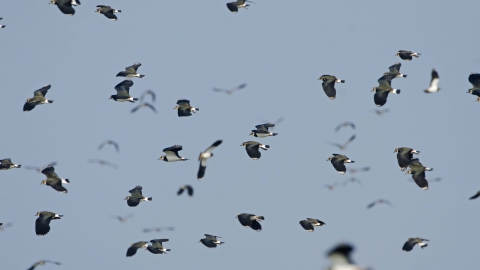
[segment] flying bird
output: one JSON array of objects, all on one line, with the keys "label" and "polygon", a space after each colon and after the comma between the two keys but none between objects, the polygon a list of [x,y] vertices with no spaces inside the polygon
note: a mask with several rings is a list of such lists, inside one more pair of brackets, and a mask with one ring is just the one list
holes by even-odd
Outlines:
[{"label": "flying bird", "polygon": [[251,135],[252,135],[255,137],[264,138],[270,136],[275,136],[279,134],[277,133],[273,133],[269,131],[269,128],[271,128],[275,127],[275,124],[271,123],[266,123],[264,124],[256,125],[256,130],[252,130],[250,134]]},{"label": "flying bird", "polygon": [[357,265],[353,261],[350,256],[354,249],[352,245],[348,244],[339,244],[328,252],[327,254],[332,264],[328,270],[366,270],[369,268],[364,268]]},{"label": "flying bird", "polygon": [[38,266],[45,265],[47,263],[51,263],[57,265],[62,265],[60,264],[62,263],[53,261],[47,260],[43,260],[39,261],[34,264],[29,268],[26,270],[33,270]]},{"label": "flying bird", "polygon": [[162,149],[162,151],[167,155],[163,155],[157,160],[162,160],[166,162],[167,162],[185,161],[189,159],[180,156],[180,155],[177,153],[183,149],[181,145],[175,145],[170,147]]},{"label": "flying bird", "polygon": [[236,87],[229,89],[225,89],[213,88],[213,91],[217,92],[221,92],[226,93],[229,95],[232,95],[233,93],[246,87],[248,85],[245,83],[243,84],[242,84]]},{"label": "flying bird", "polygon": [[375,112],[378,116],[382,116],[384,114],[389,112],[389,109],[376,109]]},{"label": "flying bird", "polygon": [[142,248],[147,249],[148,244],[147,243],[146,241],[140,241],[132,244],[131,245],[128,249],[126,253],[126,256],[129,257],[134,256],[139,248]]},{"label": "flying bird", "polygon": [[191,116],[193,111],[194,114],[195,113],[200,110],[199,109],[199,108],[192,107],[190,104],[190,101],[185,99],[179,99],[177,102],[177,106],[174,107],[174,109],[178,111],[178,116],[180,117],[184,117]]},{"label": "flying bird", "polygon": [[41,181],[42,186],[43,185],[47,185],[51,187],[55,190],[62,193],[66,193],[68,192],[66,188],[61,185],[70,183],[69,179],[63,179],[59,178],[57,174],[55,173],[54,168],[53,166],[48,166],[44,169],[43,169],[41,173],[45,175],[47,179]]},{"label": "flying bird", "polygon": [[395,56],[399,56],[402,60],[409,61],[411,61],[413,59],[412,57],[418,58],[421,54],[406,50],[399,50],[396,54]]},{"label": "flying bird", "polygon": [[221,245],[225,243],[220,241],[217,239],[222,237],[210,235],[208,234],[204,234],[205,236],[206,237],[198,241],[201,242],[207,247],[211,248],[215,248],[218,246],[216,245]]},{"label": "flying bird", "polygon": [[333,184],[328,184],[324,185],[324,187],[330,189],[328,190],[333,191],[335,187],[336,187],[340,184],[337,182]]},{"label": "flying bird", "polygon": [[150,95],[153,103],[155,103],[156,99],[156,93],[151,90],[147,90],[143,92],[140,97],[140,101],[143,101],[144,97],[148,95]]},{"label": "flying bird", "polygon": [[342,186],[345,187],[347,184],[352,183],[359,183],[357,184],[362,185],[361,180],[357,178],[353,177],[352,177],[348,179],[343,182]]},{"label": "flying bird", "polygon": [[201,152],[198,159],[200,162],[200,163],[199,169],[197,175],[198,180],[200,180],[204,177],[206,169],[206,162],[209,158],[213,157],[213,153],[211,153],[212,150],[219,146],[222,142],[222,140],[218,140],[215,142],[208,148],[203,152]]},{"label": "flying bird", "polygon": [[352,122],[346,121],[348,122],[344,122],[340,124],[335,128],[335,132],[338,132],[341,128],[345,127],[349,127],[348,126],[352,128],[354,131],[355,129],[355,124]]},{"label": "flying bird", "polygon": [[127,79],[117,84],[114,88],[118,94],[114,95],[111,95],[109,99],[113,99],[114,101],[121,102],[128,102],[135,103],[135,101],[138,101],[138,98],[134,98],[130,96],[129,92],[130,88],[134,84],[132,80],[128,79]]},{"label": "flying bird", "polygon": [[77,6],[81,4],[79,0],[50,0],[50,4],[56,4],[60,11],[66,15],[73,16],[75,13],[75,11],[72,6]]},{"label": "flying bird", "polygon": [[400,167],[401,171],[404,171],[408,166],[409,161],[413,158],[413,154],[418,154],[421,152],[411,148],[405,147],[398,147],[400,148],[395,148],[394,153],[397,153],[397,158],[398,164]]},{"label": "flying bird", "polygon": [[238,214],[236,217],[239,221],[241,225],[248,228],[249,227],[254,230],[258,232],[262,231],[262,227],[259,221],[264,220],[264,217],[246,213],[241,213],[243,214]]},{"label": "flying bird", "polygon": [[142,78],[146,76],[144,75],[139,74],[138,75],[137,70],[142,64],[138,62],[136,62],[131,66],[129,66],[125,68],[125,71],[121,71],[115,76],[117,77],[136,78]]},{"label": "flying bird", "polygon": [[317,80],[322,80],[322,87],[327,96],[332,100],[334,100],[336,96],[336,91],[335,86],[334,88],[335,83],[345,83],[345,80],[341,80],[336,78],[335,76],[329,75],[323,75]]},{"label": "flying bird", "polygon": [[353,174],[359,172],[365,172],[370,170],[370,167],[363,167],[361,168],[354,168],[348,169],[349,172]]},{"label": "flying bird", "polygon": [[154,227],[156,228],[151,228],[143,229],[144,234],[145,233],[152,232],[160,232],[166,230],[173,231],[174,229],[174,227]]},{"label": "flying bird", "polygon": [[135,113],[138,110],[142,108],[145,108],[146,107],[150,109],[155,113],[157,113],[157,112],[154,106],[151,104],[147,102],[143,102],[138,105],[139,106],[134,107],[131,111],[131,113]]},{"label": "flying bird", "polygon": [[428,182],[425,177],[425,171],[431,171],[434,169],[432,168],[426,167],[421,164],[418,159],[417,157],[416,159],[412,159],[408,162],[408,166],[410,169],[405,173],[410,174],[412,174],[412,178],[415,182],[421,189],[426,190],[428,189]]},{"label": "flying bird", "polygon": [[329,144],[337,147],[341,149],[339,150],[345,150],[348,144],[353,141],[356,137],[355,133],[354,135],[353,135],[342,145],[343,144],[333,143],[327,143]]},{"label": "flying bird", "polygon": [[0,161],[0,170],[7,170],[15,168],[21,168],[21,164],[16,164],[12,163],[10,158],[5,158],[1,160]]},{"label": "flying bird", "polygon": [[47,165],[41,166],[43,167],[29,166],[25,166],[25,169],[30,170],[35,170],[39,173],[41,173],[42,170],[49,166],[56,166],[57,162],[52,162]]},{"label": "flying bird", "polygon": [[119,152],[119,144],[116,142],[112,140],[107,140],[103,142],[98,146],[98,150],[100,150],[106,145],[110,145],[114,146],[115,149],[118,154]]},{"label": "flying bird", "polygon": [[109,6],[101,5],[97,5],[97,9],[95,12],[102,14],[109,19],[115,21],[117,20],[117,16],[113,13],[121,13],[121,10],[117,10],[112,8]]},{"label": "flying bird", "polygon": [[318,226],[322,226],[326,225],[324,222],[317,219],[310,218],[306,218],[308,219],[302,220],[299,223],[305,230],[309,232],[313,232],[314,231],[314,227]]},{"label": "flying bird", "polygon": [[33,110],[37,105],[48,104],[53,103],[53,100],[49,100],[45,98],[45,96],[50,88],[51,88],[51,84],[48,84],[43,87],[35,91],[34,92],[34,97],[32,98],[28,98],[25,103],[23,107],[23,111],[25,112]]},{"label": "flying bird", "polygon": [[379,199],[377,200],[376,200],[367,205],[368,210],[369,209],[378,204],[386,204],[392,207],[394,206],[387,200],[383,199]]},{"label": "flying bird", "polygon": [[421,238],[408,238],[407,242],[403,245],[402,250],[407,252],[411,251],[414,247],[414,246],[418,244],[422,249],[428,246],[428,244],[424,242],[429,241],[429,240]]},{"label": "flying bird", "polygon": [[439,81],[439,77],[438,73],[434,68],[432,71],[431,78],[431,82],[429,88],[424,90],[425,93],[434,93],[439,91],[441,89],[438,87]]},{"label": "flying bird", "polygon": [[180,187],[178,191],[177,190],[177,195],[179,195],[183,194],[184,191],[187,190],[187,193],[190,197],[193,196],[194,191],[192,186],[188,185],[183,185],[185,186]]},{"label": "flying bird", "polygon": [[[5,25],[0,25],[0,28],[5,28],[7,26]],[[3,18],[0,18],[1,21]]]},{"label": "flying bird", "polygon": [[473,87],[470,89],[469,89],[467,93],[469,93],[478,97],[476,100],[476,101],[480,101],[480,74],[478,73],[471,73],[468,79],[470,83],[471,83]]},{"label": "flying bird", "polygon": [[238,0],[235,2],[231,2],[226,4],[228,9],[233,13],[237,13],[238,12],[238,8],[243,8],[248,9],[247,7],[251,5],[245,4],[247,2],[254,3],[248,0]]},{"label": "flying bird", "polygon": [[394,79],[395,78],[403,78],[407,77],[407,75],[400,73],[401,63],[398,63],[398,62],[393,65],[389,67],[389,72],[385,72],[384,75],[395,75]]},{"label": "flying bird", "polygon": [[471,200],[475,199],[479,197],[480,197],[480,192],[479,190],[476,194],[469,198]]},{"label": "flying bird", "polygon": [[116,219],[121,223],[127,222],[126,221],[134,216],[133,214],[129,214],[125,216],[121,216],[117,215],[111,217]]},{"label": "flying bird", "polygon": [[8,223],[4,224],[5,223],[0,223],[0,232],[3,232],[6,228],[11,227],[14,225],[12,223]]},{"label": "flying bird", "polygon": [[147,246],[147,250],[154,254],[163,254],[163,253],[167,254],[167,251],[171,251],[171,249],[167,249],[163,247],[162,243],[164,242],[168,242],[170,240],[168,239],[154,239],[150,241],[151,243],[151,245]]},{"label": "flying bird", "polygon": [[265,145],[258,142],[250,141],[246,141],[248,142],[243,142],[241,146],[245,146],[246,151],[249,157],[253,159],[254,160],[258,160],[261,156],[261,154],[259,150],[260,148],[264,150],[269,150],[267,149],[271,147],[269,145]]},{"label": "flying bird", "polygon": [[142,187],[140,186],[136,186],[136,187],[128,191],[132,194],[124,199],[128,201],[127,202],[128,206],[132,207],[136,207],[140,202],[145,201],[152,201],[152,197],[144,197],[142,194]]},{"label": "flying bird", "polygon": [[389,73],[388,75],[384,75],[380,78],[378,80],[379,86],[373,88],[371,92],[375,92],[374,97],[374,103],[379,107],[380,107],[386,104],[388,96],[389,93],[400,94],[401,90],[399,89],[393,89],[391,85],[391,80],[397,76]]},{"label": "flying bird", "polygon": [[349,158],[344,155],[336,154],[331,154],[333,155],[326,160],[331,162],[333,166],[341,175],[345,174],[346,170],[346,165],[345,167],[344,163],[352,163],[356,162],[349,159]]},{"label": "flying bird", "polygon": [[54,220],[56,219],[60,219],[64,216],[63,215],[59,215],[55,213],[46,211],[40,211],[36,213],[37,218],[35,223],[35,227],[36,235],[43,236],[47,234],[50,230],[50,226],[49,225],[52,219]]},{"label": "flying bird", "polygon": [[104,160],[98,159],[89,159],[88,161],[91,163],[96,163],[100,165],[103,165],[108,166],[112,168],[117,169],[117,166],[113,164],[110,162]]}]

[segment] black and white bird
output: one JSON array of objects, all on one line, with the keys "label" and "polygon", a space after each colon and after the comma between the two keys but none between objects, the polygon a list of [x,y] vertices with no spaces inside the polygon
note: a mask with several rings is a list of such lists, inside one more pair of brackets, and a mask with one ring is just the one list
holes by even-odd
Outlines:
[{"label": "black and white bird", "polygon": [[314,231],[314,227],[318,226],[322,226],[326,225],[325,223],[317,219],[310,218],[306,218],[308,219],[302,220],[299,223],[305,230],[309,232],[313,232]]},{"label": "black and white bird", "polygon": [[51,263],[57,265],[62,265],[60,264],[62,263],[48,260],[42,260],[40,261],[39,261],[34,264],[29,268],[26,270],[33,270],[38,266],[42,266],[46,264],[47,263]]},{"label": "black and white bird", "polygon": [[142,194],[142,187],[140,186],[136,186],[136,187],[128,191],[132,194],[124,199],[128,201],[127,202],[128,206],[133,207],[137,206],[140,202],[145,201],[152,201],[152,197],[144,197]]},{"label": "black and white bird", "polygon": [[133,81],[129,79],[126,79],[118,84],[114,87],[117,92],[117,94],[115,95],[111,95],[109,99],[113,99],[114,101],[121,102],[127,102],[135,103],[135,101],[138,101],[138,98],[134,98],[130,96],[129,91],[131,86],[132,88],[133,84]]},{"label": "black and white bird", "polygon": [[260,232],[262,229],[262,225],[258,222],[265,219],[263,218],[265,217],[256,215],[245,213],[241,213],[243,214],[238,214],[236,217],[239,221],[241,225],[248,228],[249,227],[254,230],[258,232]]},{"label": "black and white bird", "polygon": [[162,149],[162,151],[167,155],[163,155],[157,160],[162,160],[166,162],[167,162],[185,161],[189,159],[180,156],[180,155],[177,153],[183,149],[181,145],[175,145],[170,147]]},{"label": "black and white bird", "polygon": [[48,178],[46,179],[41,181],[42,186],[43,185],[47,185],[51,187],[55,190],[62,193],[66,193],[68,192],[66,188],[61,185],[70,183],[69,179],[63,179],[59,178],[57,174],[55,173],[54,168],[53,166],[47,166],[46,168],[42,170],[42,174],[43,174]]},{"label": "black and white bird", "polygon": [[476,194],[469,198],[469,200],[472,200],[477,198],[480,197],[480,192],[479,190]]},{"label": "black and white bird", "polygon": [[397,76],[393,74],[389,74],[383,76],[378,79],[379,86],[373,88],[371,92],[375,92],[374,97],[374,103],[379,107],[380,107],[386,104],[388,96],[389,93],[400,94],[401,90],[392,88],[391,83],[392,79],[396,77]]},{"label": "black and white bird", "polygon": [[142,78],[146,76],[144,75],[139,74],[138,75],[137,70],[142,64],[138,62],[135,62],[134,64],[125,68],[125,71],[118,72],[116,76],[117,77],[136,78]]},{"label": "black and white bird", "polygon": [[261,154],[259,150],[260,148],[264,150],[269,150],[267,149],[271,147],[269,145],[265,145],[258,142],[252,141],[246,141],[248,142],[243,142],[241,146],[245,146],[246,151],[249,157],[253,159],[254,160],[258,160],[261,156]]},{"label": "black and white bird", "polygon": [[243,84],[242,84],[236,87],[229,89],[225,89],[213,88],[213,91],[218,92],[227,93],[228,95],[232,95],[233,93],[242,89],[246,87],[248,85],[245,83]]},{"label": "black and white bird", "polygon": [[200,242],[207,247],[211,248],[215,248],[218,246],[216,245],[221,245],[225,243],[217,239],[222,237],[210,235],[208,234],[204,234],[205,236],[205,238],[199,240],[199,242]]},{"label": "black and white bird", "polygon": [[331,161],[331,163],[336,170],[342,175],[345,174],[346,170],[346,165],[345,167],[344,163],[352,163],[356,162],[349,159],[349,158],[344,155],[338,154],[332,154],[332,156],[327,159],[327,161]]},{"label": "black and white bird", "polygon": [[201,152],[198,159],[200,162],[199,169],[197,175],[198,180],[200,180],[204,177],[206,169],[206,162],[209,158],[213,157],[213,153],[210,152],[217,147],[222,143],[222,140],[217,140],[217,141],[212,144],[212,145],[203,152]]},{"label": "black and white bird", "polygon": [[15,168],[21,168],[21,164],[16,164],[12,163],[10,158],[5,158],[1,160],[0,161],[0,170],[7,170]]},{"label": "black and white bird", "polygon": [[188,185],[183,185],[185,186],[180,187],[178,191],[177,190],[177,195],[181,195],[186,190],[188,195],[191,197],[192,196],[193,196],[194,191],[192,186]]},{"label": "black and white bird", "polygon": [[428,182],[425,177],[425,171],[431,171],[434,169],[432,168],[426,167],[421,164],[418,159],[411,159],[408,164],[409,169],[408,169],[406,173],[408,174],[412,174],[412,178],[415,182],[421,189],[426,190],[428,189]]},{"label": "black and white bird", "polygon": [[[7,26],[5,25],[0,25],[0,28],[5,28]],[[0,18],[1,21],[3,18]]]},{"label": "black and white bird", "polygon": [[255,136],[253,137],[264,138],[270,136],[276,136],[279,134],[277,133],[273,133],[269,131],[269,128],[271,128],[275,127],[275,124],[271,123],[266,123],[264,124],[256,125],[256,130],[252,130],[250,134],[251,135]]},{"label": "black and white bird", "polygon": [[238,0],[235,2],[231,2],[226,4],[228,9],[233,13],[237,13],[239,8],[243,8],[248,9],[246,8],[251,5],[246,4],[246,2],[254,3],[248,0]]},{"label": "black and white bird", "polygon": [[405,243],[402,248],[402,250],[407,252],[411,251],[414,247],[414,246],[418,244],[422,249],[428,246],[428,244],[424,242],[429,241],[429,240],[421,238],[408,238],[408,239]]},{"label": "black and white bird", "polygon": [[409,161],[413,158],[413,154],[417,154],[417,155],[421,152],[411,148],[405,147],[398,147],[400,148],[395,148],[394,153],[397,153],[397,158],[398,164],[402,172],[403,171],[408,167],[408,165]]},{"label": "black and white bird", "polygon": [[126,221],[134,216],[133,214],[129,214],[125,216],[121,216],[117,215],[111,217],[116,219],[121,223],[127,222]]},{"label": "black and white bird", "polygon": [[397,63],[399,62],[396,63],[389,67],[389,72],[385,72],[384,75],[395,75],[394,79],[395,78],[403,78],[407,77],[407,75],[400,73],[401,63]]},{"label": "black and white bird", "polygon": [[328,256],[331,261],[331,266],[326,270],[368,270],[368,268],[361,267],[355,263],[351,258],[351,254],[354,249],[352,245],[348,244],[339,244],[328,252]]},{"label": "black and white bird", "polygon": [[157,112],[154,106],[151,104],[147,102],[142,102],[131,110],[131,113],[135,113],[137,111],[142,108],[147,108],[151,109],[154,113],[158,113]]},{"label": "black and white bird", "polygon": [[402,60],[409,61],[411,61],[413,59],[412,57],[418,58],[421,54],[406,50],[399,50],[396,54],[395,56],[399,56]]},{"label": "black and white bird", "polygon": [[322,80],[322,87],[327,96],[332,100],[334,100],[336,96],[335,82],[336,83],[345,83],[345,80],[341,80],[336,78],[335,76],[329,75],[323,75],[317,80]]},{"label": "black and white bird", "polygon": [[374,201],[367,205],[368,210],[369,209],[373,207],[378,204],[386,204],[392,207],[394,206],[387,200],[383,199],[378,199]]},{"label": "black and white bird", "polygon": [[53,103],[53,100],[49,100],[45,98],[45,96],[50,88],[51,88],[51,84],[48,84],[43,87],[35,91],[34,92],[34,97],[32,98],[28,98],[25,103],[23,107],[24,112],[33,110],[37,105],[39,105]]},{"label": "black and white bird", "polygon": [[471,73],[468,79],[470,83],[471,83],[473,87],[470,89],[469,89],[467,93],[469,93],[478,97],[476,100],[476,101],[480,101],[480,73]]},{"label": "black and white bird", "polygon": [[342,123],[341,123],[336,127],[334,131],[337,132],[342,128],[345,127],[351,127],[354,131],[355,129],[356,128],[354,123],[352,122],[347,121]]},{"label": "black and white bird", "polygon": [[190,104],[190,101],[185,99],[179,99],[177,102],[177,106],[174,107],[174,109],[178,111],[178,116],[180,117],[184,117],[191,116],[193,111],[194,114],[195,113],[200,110],[199,109],[199,108],[192,107]]},{"label": "black and white bird", "polygon": [[50,4],[56,4],[60,11],[66,15],[73,16],[75,13],[75,11],[72,6],[77,6],[81,4],[79,0],[50,0]]},{"label": "black and white bird", "polygon": [[114,146],[115,149],[118,154],[120,150],[119,148],[119,144],[116,142],[112,140],[107,140],[103,142],[98,146],[98,150],[100,150],[106,145],[110,145]]},{"label": "black and white bird", "polygon": [[164,242],[168,242],[170,240],[168,239],[154,239],[150,241],[151,245],[147,246],[147,250],[154,254],[163,254],[163,253],[167,254],[167,251],[171,251],[171,249],[167,249],[163,247],[162,243]]},{"label": "black and white bird", "polygon": [[117,20],[117,16],[113,13],[121,13],[121,10],[117,10],[112,8],[109,6],[101,5],[97,5],[97,8],[95,12],[102,14],[109,19],[115,21]]},{"label": "black and white bird", "polygon": [[434,93],[439,91],[441,89],[438,87],[439,81],[439,77],[438,72],[434,69],[433,68],[431,75],[431,82],[429,88],[424,90],[425,93]]},{"label": "black and white bird", "polygon": [[344,144],[332,143],[327,143],[333,146],[335,146],[339,148],[341,150],[345,150],[348,144],[352,142],[356,137],[355,133],[354,135],[351,136]]},{"label": "black and white bird", "polygon": [[55,213],[46,211],[40,211],[36,213],[37,218],[35,223],[35,227],[36,235],[42,236],[47,234],[50,230],[50,226],[49,225],[52,219],[54,220],[56,219],[60,219],[64,216],[63,215],[59,215]]},{"label": "black and white bird", "polygon": [[139,248],[142,248],[147,249],[148,245],[149,244],[145,241],[141,241],[131,244],[131,246],[127,249],[126,256],[129,257],[134,256]]}]

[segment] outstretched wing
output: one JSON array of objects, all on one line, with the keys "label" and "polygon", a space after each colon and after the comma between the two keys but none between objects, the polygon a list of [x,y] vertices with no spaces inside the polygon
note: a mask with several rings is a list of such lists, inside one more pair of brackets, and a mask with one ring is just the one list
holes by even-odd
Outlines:
[{"label": "outstretched wing", "polygon": [[129,90],[133,85],[133,81],[129,79],[126,79],[118,84],[114,87],[117,92],[117,95],[122,96],[130,95],[129,94]]},{"label": "outstretched wing", "polygon": [[397,63],[399,62],[396,63],[393,65],[389,67],[389,71],[392,73],[399,73],[400,71],[401,63]]},{"label": "outstretched wing", "polygon": [[34,96],[45,97],[45,96],[50,88],[51,88],[51,85],[48,84],[43,87],[35,91],[34,92]]},{"label": "outstretched wing", "polygon": [[47,178],[58,178],[58,176],[54,171],[54,167],[49,165],[50,166],[48,166],[40,172],[43,174],[47,176]]}]

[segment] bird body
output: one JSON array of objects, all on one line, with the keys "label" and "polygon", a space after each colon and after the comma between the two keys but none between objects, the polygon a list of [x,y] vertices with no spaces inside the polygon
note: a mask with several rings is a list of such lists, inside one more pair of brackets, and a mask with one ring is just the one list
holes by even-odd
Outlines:
[{"label": "bird body", "polygon": [[326,95],[332,100],[334,100],[336,97],[336,91],[335,86],[334,88],[335,83],[345,83],[345,80],[341,80],[336,78],[335,76],[329,75],[323,75],[317,80],[322,80],[322,87]]},{"label": "bird body", "polygon": [[70,183],[69,179],[60,179],[56,173],[55,174],[54,167],[50,165],[41,171],[42,175],[43,174],[48,178],[44,180],[42,180],[41,184],[43,185],[47,185],[51,187],[55,190],[62,193],[66,193],[68,192],[66,188],[61,185]]},{"label": "bird body", "polygon": [[204,234],[205,236],[205,238],[204,238],[199,241],[207,247],[212,248],[216,248],[218,244],[219,245],[221,245],[225,243],[217,239],[222,237],[210,235],[208,234]]},{"label": "bird body", "polygon": [[413,158],[413,154],[418,154],[421,152],[411,148],[405,147],[399,147],[394,150],[394,153],[397,153],[397,158],[398,164],[400,167],[401,171],[404,171],[408,166],[409,161]]},{"label": "bird body", "polygon": [[426,167],[421,164],[418,159],[411,159],[408,164],[409,170],[407,170],[406,174],[412,174],[412,178],[415,182],[421,189],[426,190],[428,189],[428,182],[425,177],[425,171],[431,171],[434,169],[432,168]]},{"label": "bird body", "polygon": [[190,197],[193,196],[194,191],[192,187],[193,186],[187,185],[183,185],[185,186],[180,187],[178,191],[177,190],[177,195],[181,195],[186,189],[187,191],[187,193]]},{"label": "bird body", "polygon": [[197,175],[197,179],[200,180],[204,177],[206,169],[206,160],[212,157],[213,155],[213,153],[211,153],[212,150],[219,146],[222,142],[222,140],[218,140],[215,142],[208,148],[203,152],[201,152],[198,159],[200,162],[199,169]]},{"label": "bird body", "polygon": [[246,8],[250,5],[246,4],[246,2],[250,2],[252,1],[244,0],[238,0],[235,2],[231,2],[226,4],[228,9],[233,13],[237,13],[239,8],[243,8],[248,9]]},{"label": "bird body", "polygon": [[263,218],[265,217],[261,216],[254,215],[252,214],[243,213],[236,216],[241,224],[241,225],[245,227],[249,227],[258,232],[260,232],[262,229],[261,224],[258,222],[265,219]]},{"label": "bird body", "polygon": [[129,79],[126,79],[118,84],[114,87],[117,92],[117,94],[115,95],[111,95],[110,98],[111,99],[118,102],[129,102],[133,103],[138,100],[138,98],[134,98],[130,96],[129,91],[131,86],[133,86],[133,81]]},{"label": "bird body", "polygon": [[144,197],[142,194],[142,188],[141,186],[137,186],[128,192],[132,194],[124,199],[127,200],[127,204],[131,207],[133,207],[137,206],[140,202],[145,201],[152,201],[152,197]]},{"label": "bird body", "polygon": [[263,138],[271,136],[275,136],[279,134],[277,133],[273,133],[269,131],[269,128],[271,128],[275,127],[275,124],[271,123],[268,123],[264,124],[256,125],[257,130],[251,130],[253,131],[249,134],[252,135],[255,137]]},{"label": "bird body", "polygon": [[402,60],[409,61],[411,61],[413,59],[412,57],[418,58],[421,54],[406,50],[399,50],[396,54],[395,56],[399,56]]},{"label": "bird body", "polygon": [[159,160],[162,160],[166,162],[185,161],[189,159],[179,156],[178,152],[182,150],[183,149],[181,145],[175,145],[170,147],[162,149],[162,151],[167,155],[164,155],[160,156]]},{"label": "bird body", "polygon": [[434,69],[433,68],[431,75],[431,82],[429,88],[424,90],[425,93],[434,93],[439,91],[441,89],[438,87],[439,81],[439,77],[438,72]]},{"label": "bird body", "polygon": [[117,10],[112,8],[109,6],[101,5],[97,5],[97,9],[95,12],[102,14],[109,19],[115,21],[117,20],[117,16],[113,13],[121,13],[121,10]]},{"label": "bird body", "polygon": [[140,64],[142,63],[136,62],[134,64],[125,68],[125,71],[118,72],[116,76],[117,77],[136,78],[142,78],[146,76],[137,73],[138,68],[142,65]]},{"label": "bird body", "polygon": [[306,218],[308,219],[302,220],[299,223],[303,228],[309,232],[313,232],[314,231],[314,227],[318,226],[322,226],[326,225],[325,223],[317,219],[310,218]]},{"label": "bird body", "polygon": [[331,162],[333,166],[338,172],[339,173],[343,175],[346,171],[346,165],[345,167],[344,163],[352,163],[356,162],[349,159],[349,158],[344,155],[336,154],[332,154],[332,156],[328,158],[327,162],[328,161],[332,161]]},{"label": "bird body", "polygon": [[480,74],[478,73],[471,73],[468,78],[473,87],[470,89],[469,89],[467,93],[469,93],[478,97],[476,100],[476,101],[480,101]]},{"label": "bird body", "polygon": [[384,75],[378,79],[379,86],[373,88],[371,92],[375,92],[374,97],[374,103],[379,107],[385,105],[387,101],[388,95],[390,93],[400,94],[401,90],[399,89],[393,89],[391,85],[391,80],[397,76],[394,74],[386,74],[388,75]]},{"label": "bird body", "polygon": [[7,170],[15,168],[21,168],[21,164],[16,164],[12,163],[10,158],[5,158],[1,160],[0,161],[0,170]]},{"label": "bird body", "polygon": [[269,145],[265,145],[258,142],[250,141],[246,141],[248,142],[243,142],[241,146],[245,146],[246,151],[250,158],[251,158],[254,160],[258,160],[261,156],[261,154],[259,150],[260,148],[264,150],[269,150],[267,149],[271,147]]},{"label": "bird body", "polygon": [[61,12],[65,14],[65,15],[72,16],[75,14],[75,11],[72,6],[77,6],[81,4],[79,0],[50,0],[50,4],[54,4],[57,5],[57,6]]},{"label": "bird body", "polygon": [[192,107],[190,104],[190,101],[185,99],[179,99],[177,102],[177,106],[174,107],[174,109],[178,111],[178,116],[180,117],[184,117],[191,116],[193,111],[194,114],[195,113],[200,110],[199,109],[199,108]]},{"label": "bird body", "polygon": [[428,241],[430,240],[419,238],[408,238],[408,239],[405,243],[402,248],[402,250],[407,252],[411,251],[414,247],[414,246],[418,244],[422,249],[428,246],[428,244],[424,242]]},{"label": "bird body", "polygon": [[151,243],[151,245],[147,246],[147,250],[154,254],[163,254],[163,253],[167,254],[166,252],[172,250],[164,248],[162,244],[163,242],[167,242],[170,240],[168,239],[154,239],[150,241]]},{"label": "bird body", "polygon": [[43,87],[35,91],[34,92],[34,97],[32,98],[28,98],[25,103],[23,107],[23,111],[25,112],[33,110],[37,105],[39,105],[53,103],[53,100],[49,100],[45,98],[45,96],[50,88],[52,86],[48,84]]},{"label": "bird body", "polygon": [[39,217],[36,219],[35,228],[36,234],[40,236],[46,235],[50,230],[50,226],[49,225],[51,220],[57,219],[61,219],[64,215],[59,215],[55,213],[46,211],[40,211],[35,215]]}]

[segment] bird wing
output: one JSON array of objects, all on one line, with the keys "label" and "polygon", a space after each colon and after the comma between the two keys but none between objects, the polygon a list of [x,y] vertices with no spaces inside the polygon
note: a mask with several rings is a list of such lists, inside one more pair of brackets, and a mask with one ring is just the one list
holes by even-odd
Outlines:
[{"label": "bird wing", "polygon": [[126,72],[127,72],[131,74],[135,74],[137,71],[138,67],[142,66],[140,65],[142,64],[137,62],[135,63],[131,66],[125,68]]},{"label": "bird wing", "polygon": [[312,223],[307,220],[301,220],[299,223],[304,229],[310,232],[313,232],[314,230],[314,225],[313,227]]},{"label": "bird wing", "polygon": [[185,99],[180,99],[177,101],[177,105],[182,106],[190,106],[190,101]]},{"label": "bird wing", "polygon": [[54,171],[54,167],[49,165],[50,166],[48,166],[40,172],[49,178],[58,178],[58,176]]},{"label": "bird wing", "polygon": [[267,123],[263,124],[257,125],[255,127],[258,129],[256,130],[263,131],[268,131],[269,128],[271,128],[275,127],[275,124],[271,123]]},{"label": "bird wing", "polygon": [[431,81],[430,87],[433,88],[437,88],[438,86],[439,81],[439,77],[438,73],[434,68],[432,71],[431,78],[432,76]]},{"label": "bird wing", "polygon": [[150,95],[152,97],[152,101],[155,102],[156,100],[156,96],[155,92],[154,92],[151,90],[147,90],[143,92],[140,97],[140,100],[143,101],[143,99],[146,95]]},{"label": "bird wing", "polygon": [[414,241],[409,241],[405,242],[405,243],[402,248],[403,251],[411,251],[414,247],[416,244],[416,242]]},{"label": "bird wing", "polygon": [[428,182],[425,177],[425,172],[422,168],[422,170],[416,171],[415,170],[412,176],[413,179],[418,186],[423,189],[426,190],[428,189]]},{"label": "bird wing", "polygon": [[188,185],[187,184],[186,188],[189,196],[193,196],[194,191],[192,186]]},{"label": "bird wing", "polygon": [[144,103],[144,107],[145,106],[149,108],[154,112],[157,113],[156,109],[155,108],[152,104],[148,103]]},{"label": "bird wing", "polygon": [[163,149],[162,151],[164,152],[169,151],[173,152],[178,153],[178,151],[180,151],[184,148],[180,145],[173,145],[175,146],[168,147]]},{"label": "bird wing", "polygon": [[45,85],[45,86],[35,91],[34,92],[34,96],[42,97],[46,97],[45,96],[50,88],[51,88],[51,85]]},{"label": "bird wing", "polygon": [[129,189],[129,194],[130,192],[132,196],[137,195],[143,196],[142,193],[142,187],[140,186],[136,186],[136,187],[130,190]]},{"label": "bird wing", "polygon": [[475,199],[479,197],[480,197],[480,191],[478,192],[473,196],[469,198],[471,200]]},{"label": "bird wing", "polygon": [[344,143],[343,148],[344,148],[357,137],[356,136],[355,134],[353,135]]},{"label": "bird wing", "polygon": [[6,158],[2,160],[0,160],[1,165],[2,164],[7,165],[13,165],[13,163],[12,163],[10,158]]},{"label": "bird wing", "polygon": [[204,153],[210,153],[210,152],[221,144],[223,140],[217,140],[217,141],[213,143],[210,147],[205,150]]},{"label": "bird wing", "polygon": [[114,87],[117,92],[117,95],[122,96],[128,96],[129,94],[129,90],[133,85],[134,84],[132,80],[128,79],[126,79],[118,84]]},{"label": "bird wing", "polygon": [[368,210],[369,209],[373,207],[377,202],[378,201],[375,201],[367,205]]},{"label": "bird wing", "polygon": [[221,237],[207,234],[203,234],[205,235],[207,240],[219,240],[216,238],[223,238]]},{"label": "bird wing", "polygon": [[470,75],[468,79],[471,84],[475,87],[480,87],[480,74],[478,73],[474,73],[470,74]]},{"label": "bird wing", "polygon": [[389,67],[389,71],[392,73],[399,73],[400,71],[401,63],[395,63],[395,64]]},{"label": "bird wing", "polygon": [[391,85],[391,80],[397,76],[394,74],[386,74],[378,79],[379,86],[382,87],[392,88]]},{"label": "bird wing", "polygon": [[197,175],[197,179],[200,180],[204,177],[206,169],[206,159],[201,159],[199,163],[200,163],[199,168]]},{"label": "bird wing", "polygon": [[328,97],[335,97],[336,95],[336,89],[334,88],[335,82],[335,78],[331,78],[324,80],[322,83],[322,87],[324,91]]},{"label": "bird wing", "polygon": [[66,193],[69,191],[64,187],[62,185],[62,180],[58,178],[55,179],[50,181],[49,180],[49,185],[55,190],[62,193]]}]

